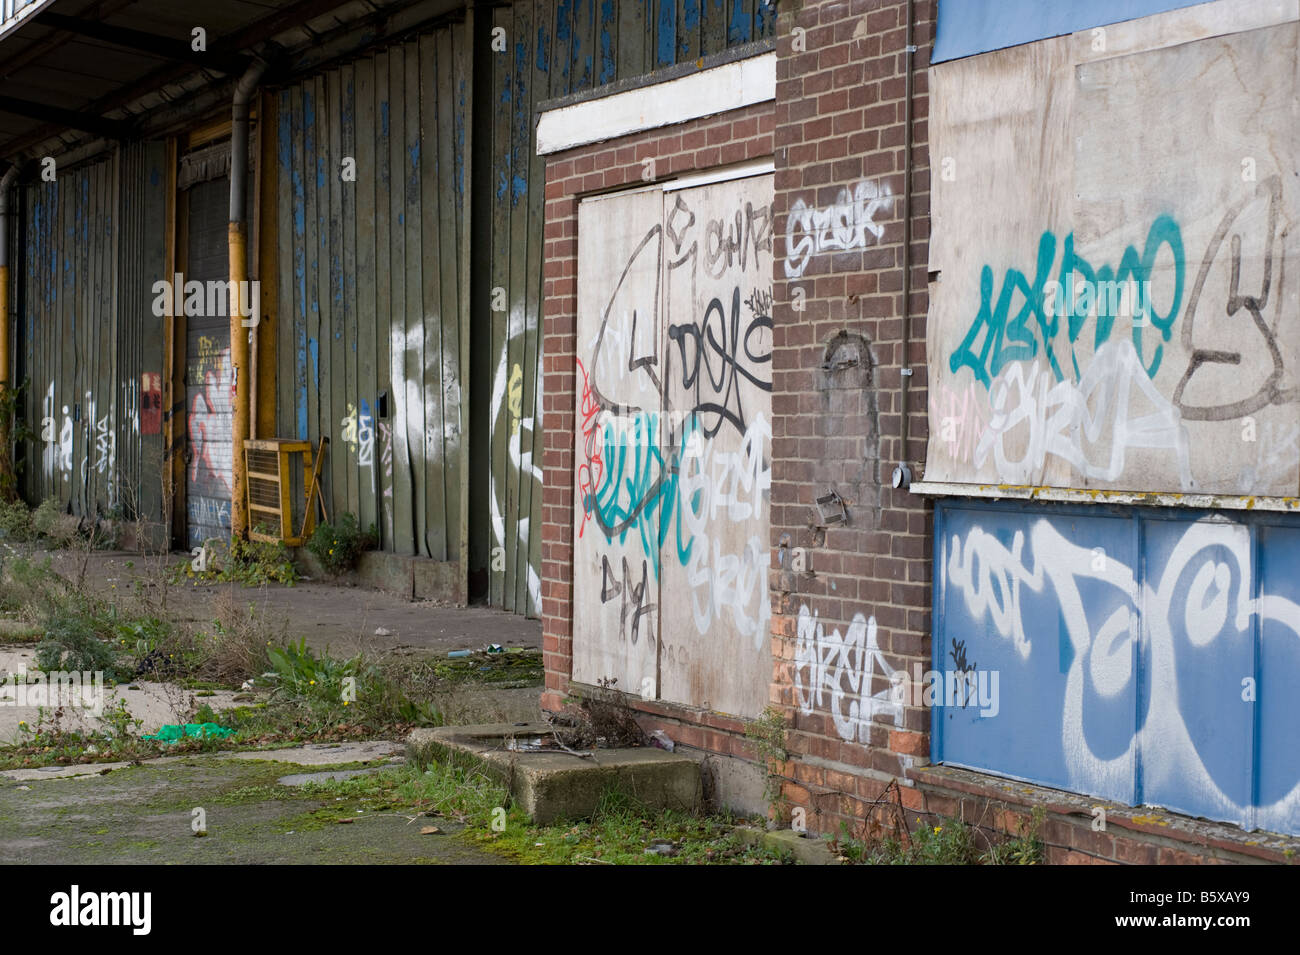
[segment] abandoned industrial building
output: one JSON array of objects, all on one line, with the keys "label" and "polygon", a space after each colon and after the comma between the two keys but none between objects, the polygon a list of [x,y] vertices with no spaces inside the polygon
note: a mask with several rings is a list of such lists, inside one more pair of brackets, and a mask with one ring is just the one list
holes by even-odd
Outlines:
[{"label": "abandoned industrial building", "polygon": [[[21,497],[87,519],[127,513],[176,551],[247,535],[297,544],[316,503],[374,529],[374,577],[413,598],[495,607],[541,621],[547,713],[578,693],[617,700],[699,762],[704,799],[826,834],[888,808],[966,818],[1012,834],[1041,807],[1048,862],[1279,861],[1300,830],[1300,563],[1300,143],[1296,0],[803,0],[297,0],[205,0],[199,14],[163,0],[0,0],[0,381],[17,408],[4,467]],[[784,760],[756,749],[752,725],[777,718],[789,729]]]}]

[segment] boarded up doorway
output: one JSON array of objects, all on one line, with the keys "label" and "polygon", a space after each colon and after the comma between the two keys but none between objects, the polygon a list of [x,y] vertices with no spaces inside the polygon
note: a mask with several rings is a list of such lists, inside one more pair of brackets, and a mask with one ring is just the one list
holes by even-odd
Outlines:
[{"label": "boarded up doorway", "polygon": [[211,293],[213,282],[225,283],[229,274],[228,233],[229,211],[229,177],[223,177],[194,185],[186,191],[187,217],[184,277],[186,284],[196,281],[204,285],[202,307],[196,310],[186,307],[185,364],[186,436],[185,464],[186,544],[192,549],[210,538],[228,539],[231,531],[232,457],[231,434],[235,384],[231,367],[228,293]]},{"label": "boarded up doorway", "polygon": [[771,175],[753,175],[681,188],[672,184],[584,200],[579,209],[575,527],[573,680],[590,685],[615,680],[615,688],[642,696],[749,717],[758,715],[767,701],[771,675],[768,596],[771,412]]}]

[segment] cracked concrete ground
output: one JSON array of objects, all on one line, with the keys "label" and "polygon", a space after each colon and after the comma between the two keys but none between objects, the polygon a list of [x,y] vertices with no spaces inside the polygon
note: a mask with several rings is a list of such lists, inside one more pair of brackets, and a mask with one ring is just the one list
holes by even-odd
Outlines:
[{"label": "cracked concrete ground", "polygon": [[[508,860],[486,852],[457,837],[463,827],[440,818],[441,835],[421,835],[425,821],[401,811],[330,810],[336,801],[280,782],[288,776],[331,772],[331,766],[365,770],[401,762],[397,743],[349,743],[208,756],[164,758],[139,765],[79,766],[75,777],[30,770],[0,773],[0,864],[383,864],[506,864]],[[195,809],[202,809],[207,835],[194,835]],[[352,823],[337,824],[346,815]]]}]

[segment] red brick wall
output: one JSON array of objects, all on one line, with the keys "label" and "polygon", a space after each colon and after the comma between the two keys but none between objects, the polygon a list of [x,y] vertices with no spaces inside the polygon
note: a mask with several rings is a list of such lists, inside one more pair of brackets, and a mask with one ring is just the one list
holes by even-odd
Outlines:
[{"label": "red brick wall", "polygon": [[[801,712],[794,689],[797,614],[805,603],[827,630],[846,632],[857,614],[876,620],[880,648],[894,667],[928,666],[931,513],[922,500],[887,486],[901,452],[899,384],[903,358],[901,306],[905,36],[902,3],[827,0],[781,16],[778,28],[777,102],[557,154],[548,161],[545,229],[543,625],[546,678],[543,707],[558,710],[571,673],[577,206],[581,194],[642,183],[642,159],[654,157],[657,178],[775,154],[772,526],[773,674],[771,697],[792,725],[787,797],[807,807],[812,831],[835,829],[836,817],[859,818],[890,777],[903,772],[903,758],[928,755],[928,712],[909,708],[901,725],[873,724],[867,743],[842,741],[829,712],[829,693],[812,713]],[[926,73],[933,14],[930,2],[915,6],[913,120],[911,397],[908,463],[918,472],[926,437],[924,356],[928,211]],[[885,232],[857,249],[813,255],[798,281],[786,281],[786,215],[797,200],[822,209],[864,180],[889,188],[893,208],[872,218]],[[735,720],[630,700],[647,714],[646,727],[664,726],[676,740],[714,752],[750,754]],[[849,520],[824,531],[809,530],[814,499],[833,487],[846,499]],[[812,574],[790,573],[789,554],[794,547],[806,550]],[[862,360],[845,371],[825,372],[823,363],[856,351]],[[889,689],[882,676],[871,691]]]},{"label": "red brick wall", "polygon": [[[585,194],[671,178],[677,175],[745,161],[772,157],[773,106],[771,102],[556,154],[547,162],[543,332],[544,376],[544,475],[542,545],[542,599],[543,645],[546,681],[542,704],[545,709],[559,710],[571,674],[572,643],[575,351],[577,292],[577,201]],[[674,726],[669,733],[686,744],[726,752],[732,743],[706,735],[721,728],[733,734],[741,729],[737,721],[714,717],[697,721],[714,725],[714,730]],[[646,158],[654,159],[654,180],[643,179]],[[649,711],[669,713],[672,709],[657,705],[643,707]]]},{"label": "red brick wall", "polygon": [[[777,662],[771,698],[792,724],[791,751],[801,756],[788,765],[787,797],[808,809],[808,829],[825,832],[862,815],[909,758],[929,756],[929,711],[907,707],[898,726],[881,715],[850,743],[834,726],[828,680],[821,705],[801,706],[795,689],[799,611],[805,605],[829,638],[837,630],[846,637],[857,615],[876,622],[878,645],[891,668],[929,667],[931,510],[923,500],[889,485],[893,466],[906,461],[919,480],[926,439],[925,334],[929,185],[927,67],[933,29],[934,3],[921,1],[914,6],[911,303],[910,349],[905,362],[902,300],[905,97],[905,2],[826,0],[780,17],[778,33],[775,182],[772,523],[773,654]],[[786,256],[802,259],[808,234],[798,225],[791,243],[787,238],[788,217],[798,204],[821,209],[840,203],[864,181],[893,195],[892,209],[876,211],[871,220],[884,230],[848,250],[830,249],[811,256],[800,276],[787,279]],[[849,520],[821,528],[814,499],[835,490],[845,499]],[[901,369],[912,367],[908,449],[901,448]],[[862,695],[889,690],[888,678],[876,666],[874,682]],[[792,570],[794,548],[801,548],[811,574]],[[920,809],[919,793],[903,786],[903,804]],[[812,668],[804,664],[799,674],[810,697]],[[856,694],[839,700],[842,723]],[[841,674],[837,682],[847,689],[851,675]]]},{"label": "red brick wall", "polygon": [[[872,816],[887,824],[903,809],[910,827],[955,815],[986,833],[1016,833],[1035,804],[1049,811],[1042,835],[1050,862],[1181,862],[1282,856],[1220,833],[1153,827],[1143,814],[1119,816],[1109,833],[1092,831],[1090,803],[1083,797],[1008,789],[989,777],[926,767],[931,713],[911,704],[853,727],[848,708],[890,688],[880,667],[859,694],[850,690],[864,657],[843,672],[839,650],[829,641],[818,647],[806,618],[800,640],[800,611],[814,614],[824,636],[862,634],[871,619],[884,663],[907,673],[929,669],[933,513],[926,501],[889,484],[894,465],[908,463],[915,481],[922,477],[927,432],[925,355],[930,182],[927,69],[934,28],[935,0],[918,0],[913,7],[910,310],[910,342],[904,355],[903,276],[905,135],[906,3],[898,0],[810,0],[778,18],[776,102],[559,154],[548,162],[546,200],[543,593],[546,709],[560,709],[571,672],[577,205],[583,193],[642,184],[643,158],[655,158],[658,178],[772,155],[775,164],[771,534],[772,678],[769,698],[790,725],[790,760],[781,767],[788,808],[801,807],[811,832],[832,832]],[[663,728],[682,745],[753,760],[740,720],[628,696],[647,729]],[[842,204],[863,181],[892,195],[892,207],[875,209],[870,218],[879,235],[832,228],[823,238],[806,229],[808,212]],[[848,520],[832,523],[819,516],[816,499],[833,490],[842,497]],[[902,447],[902,369],[911,367],[907,448]],[[813,657],[827,664],[818,702]],[[788,278],[786,264],[792,252],[804,271]],[[844,739],[831,708],[855,737]]]}]

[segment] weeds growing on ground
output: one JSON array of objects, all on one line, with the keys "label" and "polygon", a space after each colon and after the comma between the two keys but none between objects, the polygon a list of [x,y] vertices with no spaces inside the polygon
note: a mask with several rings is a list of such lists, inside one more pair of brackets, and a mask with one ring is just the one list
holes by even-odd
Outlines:
[{"label": "weeds growing on ground", "polygon": [[833,842],[833,847],[850,862],[883,865],[1024,865],[1042,863],[1045,850],[1037,834],[1046,818],[1044,810],[1037,806],[1028,822],[1014,837],[982,837],[978,827],[953,818],[944,818],[928,823],[916,816],[916,826],[910,832],[865,843],[852,838],[846,826],[841,825],[841,837]]},{"label": "weeds growing on ground", "polygon": [[363,533],[354,514],[343,513],[336,524],[324,523],[317,526],[307,544],[307,549],[316,557],[327,572],[336,576],[356,568],[361,553],[376,546],[376,537],[373,525],[369,532]]},{"label": "weeds growing on ground", "polygon": [[[516,683],[539,670],[537,652],[479,654],[467,659],[468,669],[449,667],[446,658],[402,657],[395,653],[377,658],[343,658],[311,648],[268,624],[264,616],[230,588],[214,591],[211,618],[201,621],[176,621],[140,587],[106,594],[80,587],[54,571],[50,560],[4,554],[0,547],[0,606],[15,629],[37,637],[37,665],[47,669],[104,671],[106,687],[129,681],[158,683],[177,716],[198,711],[194,721],[217,723],[237,733],[219,746],[271,746],[294,742],[398,737],[415,725],[441,725],[448,707],[470,721],[482,715],[484,702],[455,698],[486,681],[482,675],[506,674]],[[28,738],[16,747],[0,747],[0,766],[30,766],[70,759],[82,761],[159,753],[152,745],[124,753],[120,740],[108,747],[96,732],[44,725],[37,740]],[[236,706],[221,711],[194,698],[213,688],[234,688]],[[188,740],[166,751],[191,751]]]},{"label": "weeds growing on ground", "polygon": [[245,541],[237,539],[230,542],[215,540],[204,541],[202,552],[192,561],[175,565],[171,573],[171,583],[181,583],[187,580],[206,583],[229,582],[255,586],[277,583],[292,586],[297,582],[299,575],[286,547],[282,542]]}]

